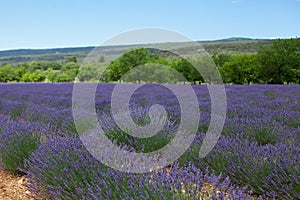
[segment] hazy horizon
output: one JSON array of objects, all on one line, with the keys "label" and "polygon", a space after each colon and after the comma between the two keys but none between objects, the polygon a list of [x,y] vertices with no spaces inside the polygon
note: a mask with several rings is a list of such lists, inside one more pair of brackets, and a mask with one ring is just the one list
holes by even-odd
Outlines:
[{"label": "hazy horizon", "polygon": [[[25,48],[7,49],[0,49],[0,52],[7,51],[27,50],[41,50],[58,49],[76,48],[90,48],[99,47],[100,45],[89,45],[87,46],[62,46],[54,47],[36,48]],[[284,39],[297,38],[299,37],[295,37],[277,38],[256,38],[238,37],[230,37],[228,38],[221,38],[209,40],[196,40],[196,42],[215,42],[229,39],[233,39],[235,38],[240,39],[259,40],[267,40]],[[105,47],[106,46],[125,46],[124,44],[116,45],[118,44],[113,44],[111,45],[101,45],[101,46]],[[132,44],[127,44],[130,45],[139,45],[144,43],[134,43]]]}]

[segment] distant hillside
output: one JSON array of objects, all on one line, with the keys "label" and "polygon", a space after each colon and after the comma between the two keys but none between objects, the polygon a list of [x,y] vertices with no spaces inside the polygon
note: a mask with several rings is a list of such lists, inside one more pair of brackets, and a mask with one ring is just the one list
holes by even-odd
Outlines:
[{"label": "distant hillside", "polygon": [[232,37],[230,38],[218,40],[215,40],[221,42],[225,42],[240,41],[245,41],[254,40],[258,40],[256,39],[249,38],[237,37]]},{"label": "distant hillside", "polygon": [[[66,60],[72,56],[76,56],[79,61],[83,60],[91,50],[95,48],[91,46],[89,47],[60,48],[48,49],[24,49],[12,50],[0,51],[0,64],[7,63],[12,63],[12,64],[24,62],[39,61],[45,61],[58,62]],[[257,52],[260,44],[271,44],[273,40],[261,39],[256,39],[236,37],[211,41],[199,41],[207,52],[212,54],[215,53],[231,53],[235,54],[246,53],[253,53]],[[123,48],[128,47],[128,46],[104,46],[102,47],[98,47],[98,50],[105,55],[111,55],[115,54]],[[130,45],[131,46],[135,45]]]},{"label": "distant hillside", "polygon": [[230,37],[232,38],[227,38],[223,39],[213,40],[200,41],[198,42],[205,43],[220,42],[225,42],[240,41],[245,41],[258,40],[256,39],[249,38],[239,37]]},{"label": "distant hillside", "polygon": [[46,49],[20,49],[14,50],[0,51],[0,57],[17,56],[28,55],[32,55],[51,54],[55,54],[68,53],[81,52],[85,52],[90,51],[95,47],[76,47],[74,48],[64,48]]}]

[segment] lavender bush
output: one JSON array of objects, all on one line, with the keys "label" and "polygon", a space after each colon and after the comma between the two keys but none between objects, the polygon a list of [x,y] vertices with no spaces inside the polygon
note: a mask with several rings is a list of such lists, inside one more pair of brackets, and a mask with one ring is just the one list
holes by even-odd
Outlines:
[{"label": "lavender bush", "polygon": [[[30,83],[26,84],[0,84],[0,155],[1,165],[15,172],[26,172],[32,183],[29,187],[34,191],[53,199],[97,199],[101,198],[120,199],[191,199],[196,198],[229,199],[248,198],[245,194],[249,191],[267,198],[292,199],[300,199],[300,134],[300,85],[254,85],[244,86],[238,85],[226,86],[227,100],[227,116],[222,135],[214,149],[203,159],[199,159],[199,151],[210,121],[210,97],[207,87],[202,85],[192,86],[198,98],[201,118],[197,135],[188,151],[179,159],[177,164],[172,165],[172,173],[167,173],[166,169],[153,173],[138,175],[121,173],[107,167],[95,160],[84,148],[78,139],[72,115],[72,84],[57,84]],[[164,106],[168,114],[169,123],[165,125],[162,131],[153,137],[144,139],[136,138],[130,136],[116,125],[110,111],[110,102],[114,84],[100,84],[97,89],[96,96],[96,107],[98,120],[102,122],[107,136],[121,146],[126,146],[130,149],[137,152],[150,152],[160,148],[166,144],[173,138],[179,124],[181,115],[178,102],[175,96],[165,88],[157,85],[145,85],[134,93],[130,101],[130,110],[134,121],[141,125],[147,124],[149,120],[148,112],[151,105],[160,104]],[[199,189],[208,184],[215,185],[215,189],[208,191],[209,197]],[[246,191],[235,188],[231,183],[237,185],[241,188],[247,187]],[[186,183],[181,187],[187,187],[180,190],[179,182]],[[26,166],[22,163],[26,159]],[[221,182],[224,186],[217,185]]]},{"label": "lavender bush", "polygon": [[[146,174],[129,174],[120,172],[107,167],[96,160],[87,152],[79,139],[75,137],[71,138],[59,138],[41,145],[39,149],[33,153],[31,157],[27,161],[25,166],[28,170],[27,173],[32,182],[29,186],[32,192],[39,194],[43,194],[43,190],[48,192],[44,194],[46,198],[52,199],[198,199],[202,198],[225,199],[248,198],[243,189],[235,188],[230,182],[228,178],[222,180],[222,176],[217,177],[207,171],[202,172],[192,164],[182,168],[178,168],[178,164],[174,163],[169,171],[165,169]],[[206,183],[210,183],[211,187],[203,187]]]},{"label": "lavender bush", "polygon": [[3,123],[3,120],[2,122],[0,138],[1,143],[0,144],[0,163],[4,168],[9,170],[14,173],[22,173],[22,170],[19,169],[23,167],[24,159],[29,158],[32,152],[37,149],[40,143],[40,130],[41,126],[38,124],[31,124],[21,121],[16,122],[9,119]]}]

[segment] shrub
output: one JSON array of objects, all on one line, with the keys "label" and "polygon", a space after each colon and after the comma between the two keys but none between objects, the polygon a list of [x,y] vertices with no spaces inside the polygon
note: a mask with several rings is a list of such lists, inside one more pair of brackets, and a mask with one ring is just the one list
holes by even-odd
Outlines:
[{"label": "shrub", "polygon": [[[118,145],[126,145],[134,148],[136,152],[152,152],[162,148],[163,147],[168,144],[178,130],[178,126],[171,123],[166,122],[166,124],[160,132],[151,137],[147,138],[140,138],[134,137],[130,135],[126,132],[120,129],[116,124],[112,116],[103,112],[99,117],[99,118],[102,123],[103,129],[107,137],[112,141],[116,141]],[[143,108],[140,108],[133,111],[136,112],[133,118],[140,127],[146,124],[150,121],[147,117],[147,109]],[[130,125],[126,128],[130,129]]]},{"label": "shrub", "polygon": [[23,168],[24,160],[30,156],[32,152],[38,148],[40,140],[38,133],[31,125],[21,121],[17,123],[13,121],[8,123],[8,127],[6,127],[2,130],[2,134],[0,136],[0,142],[1,140],[0,149],[0,158],[1,164],[5,169],[9,170],[14,173],[24,173],[19,169]]},{"label": "shrub", "polygon": [[202,168],[208,166],[219,173],[223,173],[231,177],[232,182],[239,185],[249,186],[249,189],[252,189],[254,193],[271,197],[287,199],[298,199],[299,195],[300,175],[299,162],[300,148],[295,144],[287,145],[278,142],[276,145],[267,145],[261,146],[256,142],[250,142],[246,140],[240,140],[240,138],[228,138],[222,137],[215,148],[207,157],[202,160]]},{"label": "shrub", "polygon": [[[231,185],[228,178],[223,179],[222,176],[217,177],[207,172],[202,172],[192,164],[186,167],[178,168],[178,164],[172,165],[169,172],[165,169],[150,173],[139,174],[123,173],[105,166],[95,159],[87,152],[79,139],[74,137],[69,138],[59,138],[41,145],[26,162],[27,173],[32,183],[28,187],[33,193],[44,194],[45,198],[56,199],[194,199],[201,196],[216,199],[224,199],[225,195],[228,199],[247,198],[242,189],[238,189]],[[209,189],[203,187],[205,183],[212,183]]]}]

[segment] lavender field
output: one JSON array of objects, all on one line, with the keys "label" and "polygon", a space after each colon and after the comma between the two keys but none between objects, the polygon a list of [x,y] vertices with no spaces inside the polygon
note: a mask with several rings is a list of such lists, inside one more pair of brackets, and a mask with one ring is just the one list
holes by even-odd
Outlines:
[{"label": "lavender field", "polygon": [[[124,173],[108,167],[97,160],[87,151],[79,138],[74,122],[72,111],[72,99],[73,83],[58,84],[48,83],[25,83],[21,84],[0,84],[0,165],[4,168],[19,174],[25,174],[32,183],[27,185],[28,189],[43,199],[252,199],[256,197],[263,199],[300,199],[300,85],[226,85],[227,105],[227,115],[222,134],[213,150],[204,158],[199,158],[199,150],[208,128],[211,116],[211,99],[206,85],[192,85],[198,99],[201,118],[195,139],[187,151],[174,163],[166,168],[142,174]],[[122,148],[134,152],[151,152],[163,147],[171,141],[180,123],[180,107],[176,96],[163,86],[147,84],[139,88],[133,95],[129,103],[132,117],[137,124],[145,125],[150,122],[148,113],[150,105],[161,104],[167,112],[169,121],[157,135],[147,138],[135,138],[127,134],[118,127],[113,118],[110,109],[111,97],[115,84],[99,84],[96,94],[96,108],[98,120],[102,123],[107,137]]]}]

